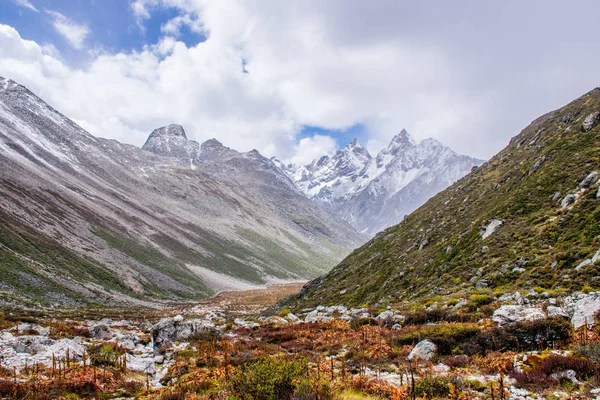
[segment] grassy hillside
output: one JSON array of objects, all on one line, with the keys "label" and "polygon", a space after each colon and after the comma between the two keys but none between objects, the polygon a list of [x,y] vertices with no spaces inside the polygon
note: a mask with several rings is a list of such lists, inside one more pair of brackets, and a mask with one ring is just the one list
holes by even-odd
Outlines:
[{"label": "grassy hillside", "polygon": [[[600,268],[591,261],[577,268],[585,259],[591,259],[600,248],[600,200],[597,196],[598,184],[594,179],[587,189],[579,184],[594,171],[600,171],[600,127],[598,123],[600,108],[600,88],[596,88],[564,107],[538,118],[513,139],[507,147],[482,166],[431,199],[401,223],[378,234],[375,238],[356,250],[328,274],[309,283],[290,304],[301,307],[322,304],[359,304],[422,298],[432,296],[484,291],[500,292],[517,289],[528,289],[564,291],[600,289]],[[503,224],[484,239],[485,229],[496,220]],[[563,200],[569,194],[576,195],[576,201],[568,206]]]}]

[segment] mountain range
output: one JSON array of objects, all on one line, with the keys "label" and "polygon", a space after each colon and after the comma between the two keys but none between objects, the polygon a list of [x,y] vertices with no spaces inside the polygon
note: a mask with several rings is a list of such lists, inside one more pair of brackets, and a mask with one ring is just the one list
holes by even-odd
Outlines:
[{"label": "mountain range", "polygon": [[288,304],[300,308],[323,304],[372,304],[410,300],[415,304],[440,297],[458,298],[473,294],[500,294],[520,290],[536,295],[600,290],[600,274],[597,267],[600,257],[600,189],[598,180],[600,168],[600,88],[597,88],[563,107],[539,117],[512,139],[509,145],[488,161],[429,200],[400,223],[381,232],[374,238],[352,253],[330,272],[306,285]]},{"label": "mountain range", "polygon": [[223,290],[261,286],[269,283],[313,278],[326,271],[364,240],[351,226],[307,198],[279,168],[256,151],[239,153],[213,139],[201,144],[188,140],[182,126],[172,125],[155,130],[142,149],[115,141],[94,137],[24,87],[8,79],[0,78],[0,257],[0,300],[6,305],[58,304],[63,307],[96,304],[123,304],[156,305],[162,302],[196,300]]},{"label": "mountain range", "polygon": [[335,213],[362,233],[371,236],[380,231],[399,222],[431,197],[465,175],[474,167],[484,162],[467,156],[458,154],[434,139],[427,139],[417,143],[412,139],[406,130],[402,130],[389,144],[374,157],[355,140],[331,156],[324,156],[308,165],[285,164],[275,159],[275,163],[295,182],[299,189],[316,202]]}]

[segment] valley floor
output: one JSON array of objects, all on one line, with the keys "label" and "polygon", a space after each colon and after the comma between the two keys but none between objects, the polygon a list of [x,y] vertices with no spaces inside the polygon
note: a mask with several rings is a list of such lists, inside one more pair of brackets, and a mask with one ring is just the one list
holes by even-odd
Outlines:
[{"label": "valley floor", "polygon": [[[73,315],[35,316],[6,312],[0,320],[0,397],[10,399],[98,398],[187,399],[296,399],[300,400],[321,399],[577,399],[600,398],[600,330],[590,323],[579,324],[578,315],[593,312],[600,293],[579,294],[566,298],[554,298],[532,292],[527,294],[506,294],[499,298],[483,293],[460,299],[430,301],[426,304],[398,304],[348,309],[342,305],[295,311],[272,308],[281,299],[298,291],[302,282],[240,292],[226,292],[197,305],[135,314],[133,310],[86,311],[86,319]],[[103,312],[112,318],[99,318]]]}]

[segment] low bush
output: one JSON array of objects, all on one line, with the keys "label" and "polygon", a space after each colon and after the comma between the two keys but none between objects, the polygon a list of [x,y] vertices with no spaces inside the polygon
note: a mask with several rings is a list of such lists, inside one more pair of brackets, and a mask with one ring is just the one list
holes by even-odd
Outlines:
[{"label": "low bush", "polygon": [[427,398],[443,397],[447,397],[450,392],[450,387],[449,385],[453,382],[447,377],[443,377],[428,375],[416,381],[415,386],[415,394],[420,397],[427,395]]},{"label": "low bush", "polygon": [[305,359],[282,360],[268,357],[264,357],[244,365],[235,373],[230,382],[230,389],[233,395],[241,400],[271,400],[286,399],[290,398],[296,389],[298,379],[306,374],[307,368],[307,363]]},{"label": "low bush", "polygon": [[552,355],[542,360],[529,371],[515,371],[510,374],[517,382],[520,386],[549,384],[557,381],[551,375],[570,370],[575,371],[577,379],[582,380],[588,379],[597,375],[600,370],[600,364],[588,359],[577,357],[556,355]]},{"label": "low bush", "polygon": [[575,354],[579,355],[580,357],[584,357],[592,360],[596,362],[600,363],[600,342],[589,342],[591,343],[577,345],[574,349]]},{"label": "low bush", "polygon": [[438,324],[440,325],[426,326],[410,331],[392,339],[392,344],[398,346],[414,344],[424,339],[428,339],[435,343],[438,349],[438,354],[443,355],[451,354],[456,347],[467,340],[476,336],[480,330],[477,326],[465,324]]}]

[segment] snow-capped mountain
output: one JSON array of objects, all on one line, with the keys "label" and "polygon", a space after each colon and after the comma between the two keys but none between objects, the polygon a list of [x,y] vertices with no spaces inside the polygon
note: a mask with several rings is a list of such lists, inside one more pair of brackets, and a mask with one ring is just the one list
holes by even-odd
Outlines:
[{"label": "snow-capped mountain", "polygon": [[332,266],[364,239],[350,225],[310,200],[272,162],[255,151],[240,153],[212,140],[199,144],[188,139],[181,125],[172,125],[155,130],[142,149],[93,136],[51,107],[24,87],[8,79],[0,78],[0,294],[0,304],[24,305],[36,302],[78,305],[94,303],[155,305],[168,300],[178,301],[203,298],[219,290],[254,287],[277,281],[306,279],[316,276]]},{"label": "snow-capped mountain", "polygon": [[379,152],[375,158],[355,140],[331,157],[325,156],[305,166],[289,165],[276,161],[280,169],[292,179],[300,190],[313,200],[329,208],[351,224],[360,232],[372,235],[385,228],[400,222],[404,216],[415,210],[431,197],[468,173],[474,167],[484,161],[457,154],[434,139],[427,139],[419,143],[415,142],[405,129],[395,136],[387,147]]}]

